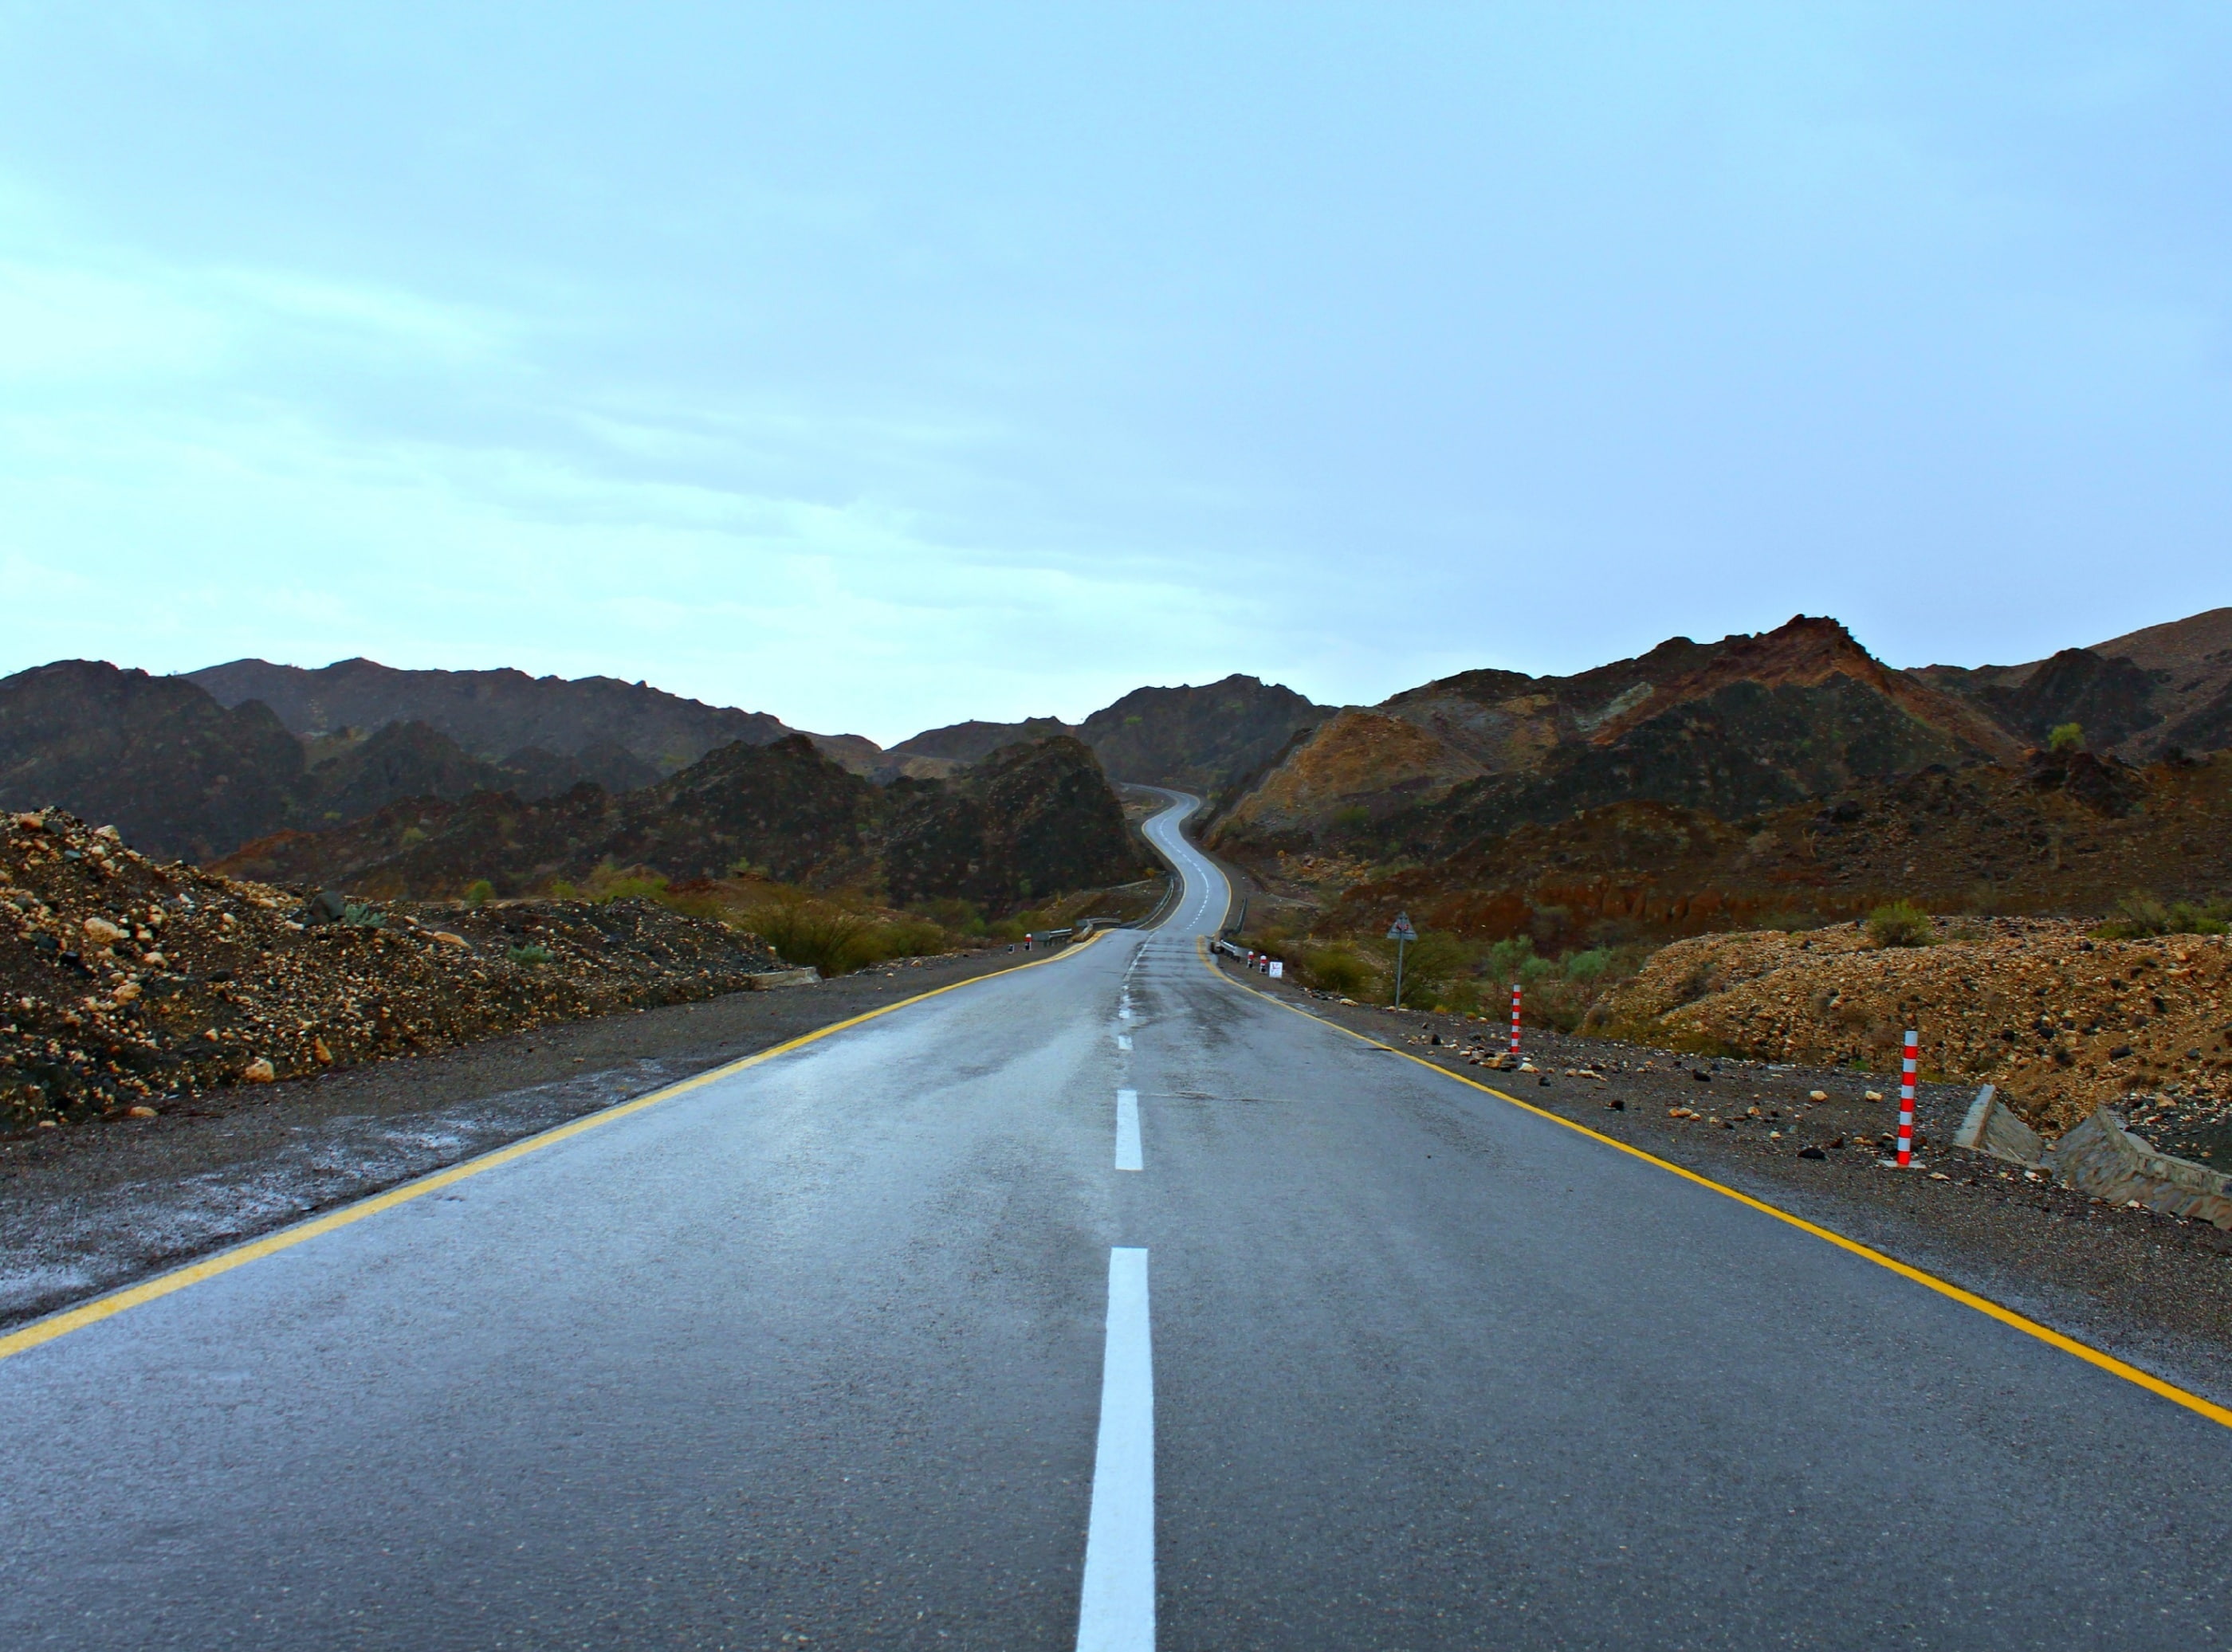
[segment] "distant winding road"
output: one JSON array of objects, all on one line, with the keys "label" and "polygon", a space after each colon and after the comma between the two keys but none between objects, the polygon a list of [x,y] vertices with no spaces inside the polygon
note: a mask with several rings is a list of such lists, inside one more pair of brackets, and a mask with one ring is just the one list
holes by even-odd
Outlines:
[{"label": "distant winding road", "polygon": [[1225,880],[1179,833],[1194,800],[1178,798],[1148,828],[1185,878],[1168,921],[942,993],[604,1114],[1,1342],[0,1644],[12,1648],[2203,1648],[2232,1646],[2232,1430],[1717,1191],[1258,997],[1210,967],[1198,941],[1224,917]]}]

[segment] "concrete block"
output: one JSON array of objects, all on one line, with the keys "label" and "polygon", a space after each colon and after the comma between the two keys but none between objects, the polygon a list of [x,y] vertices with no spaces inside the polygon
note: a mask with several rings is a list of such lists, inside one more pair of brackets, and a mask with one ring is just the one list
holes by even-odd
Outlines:
[{"label": "concrete block", "polygon": [[2112,1204],[2121,1205],[2133,1201],[2162,1213],[2210,1221],[2221,1228],[2232,1230],[2232,1176],[2157,1151],[2143,1138],[2129,1131],[2120,1116],[2103,1105],[2059,1139],[2046,1156],[2043,1166],[2067,1187]]},{"label": "concrete block", "polygon": [[745,977],[749,990],[761,991],[815,984],[821,978],[817,970],[812,967],[758,973]]},{"label": "concrete block", "polygon": [[2028,1167],[2040,1166],[2045,1151],[2043,1139],[1996,1097],[1995,1087],[1989,1085],[1982,1087],[1953,1140],[1956,1147],[1977,1151]]}]

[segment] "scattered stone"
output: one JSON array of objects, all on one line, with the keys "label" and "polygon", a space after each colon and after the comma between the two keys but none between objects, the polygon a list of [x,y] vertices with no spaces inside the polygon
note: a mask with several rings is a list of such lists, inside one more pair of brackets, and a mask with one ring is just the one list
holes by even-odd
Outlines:
[{"label": "scattered stone", "polygon": [[1829,1100],[1828,1092],[1817,1089],[1809,1092],[1809,1100],[1817,1103],[1824,1103]]},{"label": "scattered stone", "polygon": [[136,1105],[128,1109],[128,1118],[141,1119],[152,1119],[159,1116],[156,1108],[144,1105]]},{"label": "scattered stone", "polygon": [[1798,1156],[1807,1159],[1819,1160],[1826,1159],[1826,1154],[1823,1148],[1819,1146],[1808,1145],[1799,1150]]},{"label": "scattered stone", "polygon": [[277,1076],[274,1064],[266,1057],[257,1057],[250,1061],[243,1070],[242,1077],[245,1082],[260,1084],[275,1082]]}]

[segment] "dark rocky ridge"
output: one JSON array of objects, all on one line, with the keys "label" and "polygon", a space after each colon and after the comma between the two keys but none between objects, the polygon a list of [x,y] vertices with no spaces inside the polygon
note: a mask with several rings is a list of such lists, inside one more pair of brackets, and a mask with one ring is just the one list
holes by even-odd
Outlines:
[{"label": "dark rocky ridge", "polygon": [[647,686],[607,678],[532,677],[519,671],[404,671],[354,658],[313,670],[246,658],[184,674],[224,707],[260,700],[293,733],[304,735],[417,721],[448,736],[469,754],[492,760],[528,747],[565,756],[602,746],[616,746],[652,763],[660,774],[672,773],[720,746],[740,741],[762,745],[794,732],[774,716],[706,705]]},{"label": "dark rocky ridge", "polygon": [[1980,763],[1956,771],[1939,768],[1730,821],[1704,811],[1649,800],[1624,800],[1471,843],[1455,854],[1349,886],[1335,894],[1325,926],[1329,932],[1372,931],[1400,909],[1424,925],[1486,939],[1529,933],[1544,949],[1858,917],[1889,898],[1910,898],[1937,912],[2103,914],[2135,888],[2170,899],[2209,897],[2232,886],[2232,752],[2205,761],[2134,768],[2077,753],[2039,756],[2020,769]]},{"label": "dark rocky ridge", "polygon": [[618,795],[586,784],[537,804],[503,793],[479,793],[460,802],[411,799],[329,832],[278,833],[247,845],[219,865],[230,875],[283,883],[330,884],[380,898],[452,897],[483,878],[507,897],[588,878],[601,867],[645,868],[677,880],[720,877],[747,868],[786,883],[886,889],[899,901],[959,895],[997,913],[1059,891],[1121,883],[1137,876],[1143,855],[1128,836],[1119,803],[1088,748],[1067,736],[1003,749],[951,781],[899,779],[881,788],[824,756],[802,735],[761,746],[736,742],[652,786]]},{"label": "dark rocky ridge", "polygon": [[[256,698],[269,706],[291,732],[305,736],[418,721],[449,736],[468,753],[516,767],[531,752],[549,759],[582,759],[587,765],[571,778],[594,778],[611,787],[612,752],[627,752],[652,770],[639,784],[679,769],[721,745],[740,740],[761,745],[797,732],[770,715],[710,705],[651,687],[605,677],[533,677],[510,668],[484,671],[399,670],[356,658],[314,670],[244,659],[185,674],[226,706]],[[860,735],[807,734],[819,748],[857,774],[872,774],[884,761],[880,748]]]},{"label": "dark rocky ridge", "polygon": [[[1800,616],[1774,632],[1703,645],[1677,638],[1640,657],[1560,679],[1499,671],[1470,672],[1392,697],[1376,713],[1388,751],[1419,743],[1404,723],[1430,734],[1452,757],[1436,785],[1383,798],[1369,791],[1371,719],[1352,718],[1299,743],[1264,785],[1282,799],[1275,816],[1238,801],[1215,829],[1218,844],[1242,854],[1326,846],[1348,839],[1382,858],[1450,860],[1484,839],[1616,803],[1649,800],[1730,820],[1801,803],[1862,783],[1926,768],[2020,757],[2021,742],[1972,703],[1882,666],[1833,620]],[[1336,763],[1315,749],[1338,739],[1344,748]],[[1404,770],[1418,774],[1424,766],[1410,752]]]},{"label": "dark rocky ridge", "polygon": [[1005,746],[1062,735],[1077,735],[1078,729],[1054,717],[1035,717],[1011,723],[973,720],[925,731],[886,749],[887,757],[931,757],[971,764]]},{"label": "dark rocky ridge", "polygon": [[1139,689],[1087,718],[1078,732],[1107,772],[1125,781],[1174,787],[1215,799],[1257,772],[1288,746],[1296,735],[1330,718],[1336,708],[1320,706],[1281,684],[1266,684],[1256,677],[1236,674],[1210,685]]},{"label": "dark rocky ridge", "polygon": [[2219,607],[2022,665],[1966,668],[1937,665],[1917,669],[1913,677],[1965,697],[2001,718],[2028,741],[2041,744],[2051,729],[2071,722],[2080,725],[2089,748],[2137,762],[2178,750],[2195,754],[2232,745],[2232,607]]},{"label": "dark rocky ridge", "polygon": [[588,779],[633,786],[657,777],[648,764],[608,745],[568,756],[529,748],[498,762],[475,757],[424,722],[390,723],[367,737],[347,729],[305,743],[257,700],[224,708],[186,677],[160,677],[94,661],[62,661],[0,679],[0,807],[28,811],[52,806],[118,827],[134,846],[159,858],[205,862],[277,830],[323,828],[359,817],[403,796],[461,799],[478,791],[502,789],[535,799]]}]

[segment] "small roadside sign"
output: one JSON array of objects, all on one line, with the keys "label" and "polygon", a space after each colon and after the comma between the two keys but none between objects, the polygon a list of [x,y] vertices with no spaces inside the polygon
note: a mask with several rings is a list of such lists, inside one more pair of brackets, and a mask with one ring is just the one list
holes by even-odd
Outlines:
[{"label": "small roadside sign", "polygon": [[1406,913],[1400,913],[1396,917],[1387,935],[1387,939],[1401,942],[1411,942],[1418,939],[1418,933]]}]

